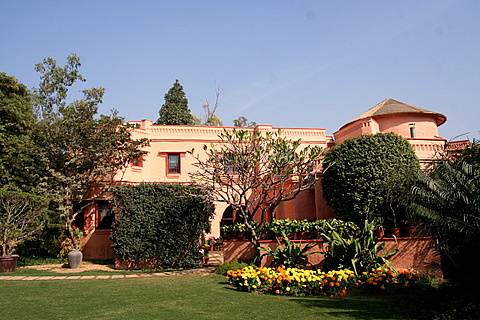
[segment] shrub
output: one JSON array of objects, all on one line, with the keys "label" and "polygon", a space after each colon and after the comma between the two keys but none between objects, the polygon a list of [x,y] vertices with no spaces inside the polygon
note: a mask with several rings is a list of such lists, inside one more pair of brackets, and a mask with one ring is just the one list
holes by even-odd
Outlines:
[{"label": "shrub", "polygon": [[324,238],[329,246],[329,250],[325,254],[325,260],[323,266],[326,270],[347,269],[353,270],[357,275],[361,273],[388,263],[387,259],[394,255],[397,251],[393,250],[380,255],[380,251],[384,248],[385,243],[376,241],[372,231],[376,228],[376,223],[365,221],[363,227],[359,229],[353,234],[340,234],[336,231],[332,231],[328,234],[324,234]]},{"label": "shrub", "polygon": [[241,269],[248,266],[249,264],[244,262],[232,261],[228,262],[224,262],[223,264],[217,266],[216,268],[216,272],[217,274],[226,275],[229,270],[232,270]]},{"label": "shrub", "polygon": [[274,250],[269,248],[263,249],[265,252],[264,256],[266,255],[271,257],[272,261],[272,265],[276,267],[283,266],[288,268],[293,267],[298,268],[307,266],[308,262],[308,257],[313,253],[308,251],[318,244],[312,243],[307,244],[302,248],[301,244],[296,244],[289,240],[287,236],[283,234],[282,240],[279,244]]},{"label": "shrub", "polygon": [[121,211],[116,217],[112,232],[113,250],[116,258],[125,262],[131,268],[145,267],[156,268],[181,268],[198,266],[201,261],[200,247],[201,243],[201,236],[209,226],[209,219],[214,215],[214,206],[211,198],[200,188],[193,186],[157,184],[143,184],[135,186],[124,186],[113,188],[113,194],[116,204]]},{"label": "shrub", "polygon": [[[315,239],[320,238],[323,233],[329,233],[334,230],[341,234],[354,234],[358,228],[356,224],[352,222],[335,219],[310,221],[304,220],[274,219],[271,223],[259,226],[255,223],[256,232],[262,236],[263,238],[273,236],[280,238],[284,236],[291,238],[298,233],[304,233],[304,238]],[[234,223],[236,224],[224,226],[221,228],[223,237],[229,238],[241,235],[247,237],[248,230],[243,223]]]},{"label": "shrub", "polygon": [[327,154],[324,161],[323,186],[324,194],[328,203],[334,210],[338,218],[348,221],[352,221],[361,225],[365,219],[372,220],[372,216],[387,218],[396,224],[397,217],[402,211],[401,205],[397,200],[402,193],[409,189],[419,171],[419,162],[409,142],[397,135],[389,133],[385,134],[366,135],[347,140],[341,144],[334,146]]},{"label": "shrub", "polygon": [[0,189],[0,256],[7,256],[12,255],[15,251],[16,247],[25,241],[34,238],[38,232],[42,229],[45,217],[47,205],[47,199],[33,194],[15,191]]}]

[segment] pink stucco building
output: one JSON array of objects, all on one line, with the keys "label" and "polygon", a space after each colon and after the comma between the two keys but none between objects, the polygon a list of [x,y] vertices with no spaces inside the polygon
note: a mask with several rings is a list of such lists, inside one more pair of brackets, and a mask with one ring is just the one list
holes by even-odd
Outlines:
[{"label": "pink stucco building", "polygon": [[[249,128],[245,130],[276,131],[281,130],[284,135],[292,139],[301,139],[303,144],[312,144],[327,148],[346,139],[362,135],[383,132],[391,132],[401,135],[410,142],[421,162],[425,164],[433,160],[438,152],[445,148],[447,140],[439,135],[438,127],[446,122],[446,117],[439,113],[420,108],[392,99],[386,99],[343,126],[331,136],[322,128],[277,128],[270,125],[258,125],[254,128]],[[218,135],[224,130],[232,130],[233,127],[185,126],[154,125],[150,120],[130,121],[138,126],[132,133],[133,138],[148,138],[151,144],[144,150],[148,152],[143,158],[129,165],[126,170],[117,174],[116,179],[119,183],[139,183],[143,182],[170,183],[190,183],[189,173],[193,170],[194,158],[187,152],[193,149],[201,151],[203,145],[219,142]],[[112,213],[107,203],[100,201],[86,210],[85,209],[83,228],[86,233],[84,251],[85,258],[110,258],[112,254],[108,238]],[[305,219],[311,220],[334,217],[334,213],[327,205],[322,193],[320,181],[315,187],[298,195],[296,199],[281,204],[276,211],[276,218]],[[226,209],[226,204],[219,202],[216,205],[216,213],[211,225],[211,234],[217,237],[220,233],[220,223]]]}]

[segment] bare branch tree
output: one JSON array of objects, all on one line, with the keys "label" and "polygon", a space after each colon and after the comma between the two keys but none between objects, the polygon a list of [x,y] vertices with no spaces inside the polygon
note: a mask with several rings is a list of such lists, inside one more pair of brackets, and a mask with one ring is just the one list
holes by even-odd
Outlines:
[{"label": "bare branch tree", "polygon": [[258,219],[260,224],[275,216],[275,209],[281,202],[294,199],[301,191],[309,189],[316,183],[316,172],[320,172],[320,161],[323,155],[322,147],[302,145],[301,140],[289,140],[279,132],[262,132],[253,129],[247,130],[240,130],[234,129],[229,131],[225,130],[219,137],[222,142],[204,147],[204,154],[196,154],[192,153],[196,160],[194,165],[197,169],[191,176],[194,182],[209,190],[216,200],[230,205],[235,213],[244,219],[247,228],[250,234],[250,240],[257,248],[259,244],[259,236],[256,231],[253,221]]}]

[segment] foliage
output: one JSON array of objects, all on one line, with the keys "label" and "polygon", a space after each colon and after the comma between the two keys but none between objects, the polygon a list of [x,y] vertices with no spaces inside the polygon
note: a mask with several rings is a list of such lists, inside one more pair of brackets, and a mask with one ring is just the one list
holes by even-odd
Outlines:
[{"label": "foliage", "polygon": [[339,295],[343,296],[347,294],[347,290],[355,285],[355,276],[351,270],[343,270],[324,272],[317,270],[309,270],[294,268],[284,268],[280,267],[275,269],[262,267],[260,268],[250,266],[235,270],[231,270],[227,272],[227,277],[229,284],[239,290],[246,291],[255,291],[265,293],[288,295],[322,295],[335,296]]},{"label": "foliage", "polygon": [[188,100],[186,97],[182,86],[177,79],[173,85],[165,95],[165,101],[160,109],[159,114],[159,118],[155,124],[172,125],[194,125],[194,118],[188,106]]},{"label": "foliage", "polygon": [[63,240],[65,231],[63,224],[55,224],[50,222],[50,212],[48,212],[44,228],[42,229],[34,239],[28,240],[18,246],[16,251],[22,258],[29,259],[51,258],[54,259],[58,259],[58,255],[61,249],[61,244]]},{"label": "foliage", "polygon": [[265,252],[264,256],[269,256],[272,260],[272,266],[277,267],[283,266],[289,268],[299,268],[307,266],[308,262],[308,258],[313,252],[309,251],[318,244],[312,243],[304,244],[303,249],[301,244],[296,244],[289,240],[287,236],[283,234],[282,240],[279,242],[277,247],[273,249],[269,248],[262,248]]},{"label": "foliage", "polygon": [[209,221],[214,215],[214,205],[208,193],[198,187],[182,185],[148,184],[141,184],[136,186],[124,186],[112,188],[116,205],[121,211],[116,217],[113,228],[112,237],[114,254],[116,258],[130,263],[133,268],[140,266],[144,263],[153,268],[182,267],[189,267],[198,266],[201,258],[200,251],[200,238],[209,225]]},{"label": "foliage", "polygon": [[[301,233],[303,234],[302,238],[313,239],[317,239],[321,238],[322,234],[334,231],[342,235],[356,234],[358,226],[352,222],[344,221],[338,219],[320,220],[313,221],[284,219],[273,219],[272,222],[264,224],[260,226],[254,222],[252,222],[255,228],[257,235],[258,233],[262,239],[272,235],[279,239],[284,235],[289,238],[293,237],[296,234]],[[232,225],[222,226],[221,230],[223,236],[227,238],[241,234],[246,235],[247,228],[244,223],[236,223]]]},{"label": "foliage", "polygon": [[250,121],[245,117],[244,116],[240,116],[239,118],[233,120],[233,125],[236,127],[244,127],[242,128],[249,127],[254,127],[256,126],[256,122]]},{"label": "foliage", "polygon": [[326,270],[344,269],[345,268],[353,270],[357,275],[361,273],[388,263],[388,258],[396,254],[396,250],[390,251],[380,255],[380,251],[383,249],[385,244],[382,242],[376,242],[373,232],[377,227],[376,222],[369,222],[366,220],[362,228],[357,230],[354,234],[341,234],[334,230],[327,234],[323,235],[326,243],[328,244],[329,248],[325,254],[325,260],[323,266]]},{"label": "foliage", "polygon": [[7,256],[12,255],[15,251],[16,247],[23,242],[35,236],[42,228],[46,210],[47,202],[45,198],[33,194],[15,191],[10,191],[0,188],[0,255]]},{"label": "foliage", "polygon": [[256,213],[260,218],[261,225],[269,214],[273,214],[274,210],[282,201],[291,200],[300,192],[309,188],[315,183],[316,165],[322,154],[321,148],[301,145],[301,140],[289,140],[279,132],[262,132],[255,130],[235,130],[225,131],[219,135],[220,143],[216,145],[204,146],[204,154],[194,154],[196,161],[194,165],[197,169],[191,176],[194,182],[208,190],[217,201],[226,203],[233,208],[234,214],[238,214],[245,222],[245,226],[249,229],[249,240],[258,248],[259,237],[252,222]]},{"label": "foliage", "polygon": [[414,215],[429,226],[440,241],[440,249],[450,261],[455,272],[449,276],[463,277],[467,274],[461,270],[469,270],[471,267],[470,263],[471,253],[480,250],[480,161],[477,157],[471,156],[479,153],[480,145],[474,143],[470,148],[464,151],[464,155],[454,159],[446,158],[439,161],[433,171],[426,175],[420,175],[418,181],[412,189],[411,209]]},{"label": "foliage", "polygon": [[324,162],[323,184],[324,194],[328,202],[336,213],[338,218],[362,224],[364,219],[381,218],[387,218],[392,224],[397,225],[398,215],[404,211],[401,204],[398,200],[402,194],[407,192],[419,171],[419,162],[410,144],[400,136],[390,133],[385,134],[381,133],[373,135],[367,135],[347,140],[341,144],[336,145],[326,154]]},{"label": "foliage", "polygon": [[44,59],[42,63],[36,64],[36,70],[40,73],[41,81],[39,88],[35,90],[36,105],[38,112],[39,121],[34,134],[35,142],[40,148],[37,157],[42,169],[38,171],[42,178],[40,185],[52,196],[60,215],[64,220],[68,234],[76,246],[72,225],[76,215],[82,211],[84,207],[90,205],[92,201],[84,201],[78,210],[73,211],[73,204],[82,200],[91,199],[95,196],[101,196],[113,183],[114,176],[132,160],[137,158],[144,153],[138,149],[146,144],[145,140],[133,141],[130,135],[130,127],[123,124],[123,120],[115,111],[108,115],[97,115],[98,106],[103,100],[104,88],[92,88],[83,90],[83,97],[71,102],[67,101],[69,89],[79,81],[86,81],[79,72],[80,60],[76,55],[69,55],[65,67],[58,66],[55,60],[51,58]]},{"label": "foliage", "polygon": [[[249,238],[250,229],[247,227],[245,223],[235,223],[231,225],[226,225],[221,227],[221,233],[222,237],[228,239],[233,238],[244,237]],[[257,222],[253,220],[250,224],[257,234],[261,234],[263,228],[259,226]]]},{"label": "foliage", "polygon": [[35,120],[30,92],[24,85],[20,83],[13,77],[0,72],[0,186],[4,186],[8,185],[25,191],[29,191],[36,185],[35,172],[35,150],[31,135]]},{"label": "foliage", "polygon": [[241,269],[248,266],[248,263],[235,261],[231,261],[229,262],[225,262],[217,266],[215,272],[218,274],[223,275],[227,275],[227,272],[230,270],[234,270]]}]

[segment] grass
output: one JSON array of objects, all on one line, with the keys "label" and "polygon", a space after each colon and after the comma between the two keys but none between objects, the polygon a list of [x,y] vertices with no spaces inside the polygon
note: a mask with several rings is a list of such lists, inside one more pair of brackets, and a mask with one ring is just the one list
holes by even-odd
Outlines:
[{"label": "grass", "polygon": [[0,283],[0,319],[63,319],[67,318],[84,319],[176,319],[304,319],[409,319],[416,315],[422,314],[421,292],[415,292],[408,288],[401,288],[379,294],[357,291],[347,298],[305,297],[286,297],[239,292],[227,287],[222,276],[216,275],[199,276],[190,275],[161,278],[79,281],[6,281]]}]

